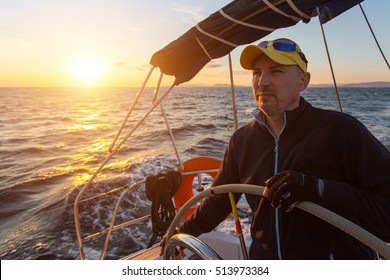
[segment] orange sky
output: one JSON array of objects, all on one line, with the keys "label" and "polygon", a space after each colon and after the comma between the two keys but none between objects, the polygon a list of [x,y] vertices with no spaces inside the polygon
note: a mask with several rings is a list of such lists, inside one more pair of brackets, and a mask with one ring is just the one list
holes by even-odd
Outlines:
[{"label": "orange sky", "polygon": [[[107,1],[95,0],[77,1],[73,0],[61,1],[38,0],[34,1],[20,0],[2,4],[0,11],[0,86],[90,86],[139,87],[148,71],[149,67],[148,63],[152,54],[182,34],[198,22],[231,1],[178,1],[169,3],[155,0],[144,3],[129,1]],[[359,8],[355,7],[341,16],[326,24],[325,28],[338,83],[378,81],[390,81],[389,71],[376,47]],[[264,39],[287,37],[298,42],[309,60],[309,70],[312,74],[312,84],[333,83],[318,22],[315,17],[309,24],[300,23],[291,28],[275,32]],[[363,5],[385,54],[390,55],[390,36],[388,36],[390,1],[381,1],[381,7],[374,1],[364,1]],[[214,61],[203,69],[189,84],[210,85],[229,82],[228,62],[226,57]],[[232,53],[235,84],[240,85],[250,85],[251,74],[241,69],[238,62],[241,46]],[[173,79],[167,79],[162,82],[169,85]],[[157,74],[151,80],[157,80]]]}]

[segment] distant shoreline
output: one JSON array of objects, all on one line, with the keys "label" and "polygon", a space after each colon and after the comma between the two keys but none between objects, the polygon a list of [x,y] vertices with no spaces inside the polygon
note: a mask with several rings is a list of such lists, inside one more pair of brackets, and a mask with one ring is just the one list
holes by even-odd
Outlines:
[{"label": "distant shoreline", "polygon": [[[350,83],[338,84],[338,87],[343,88],[389,88],[390,86],[390,82],[382,81],[377,81],[375,82],[370,82],[354,83]],[[185,84],[181,86],[188,87],[230,87],[230,84],[215,84],[211,86],[207,85],[187,85]],[[329,88],[329,87],[333,88],[335,86],[332,84],[309,84],[309,87],[320,88],[318,87],[325,88]],[[250,87],[250,85],[235,85],[235,87]]]},{"label": "distant shoreline", "polygon": [[[343,88],[390,88],[390,82],[382,81],[378,81],[376,82],[372,82],[352,83],[338,84],[338,87]],[[119,87],[111,86],[106,87],[102,86],[95,87],[61,86],[0,86],[0,88],[87,88],[140,88],[136,86],[117,86]],[[218,84],[210,85],[192,84],[188,84],[184,83],[178,87],[192,87],[194,88],[199,87],[203,87],[205,88],[210,87],[230,87],[230,84]],[[332,88],[335,86],[332,84],[309,84],[309,88]],[[248,85],[235,85],[236,88],[241,87],[252,87],[249,83]],[[147,88],[151,88],[154,86],[147,86]],[[161,87],[166,87],[165,85]]]},{"label": "distant shoreline", "polygon": [[[385,88],[390,87],[390,82],[365,82],[361,83],[353,83],[341,84],[337,85],[340,87],[350,87],[369,88]],[[309,85],[309,87],[334,87],[334,85],[332,84],[316,84],[312,85]]]}]

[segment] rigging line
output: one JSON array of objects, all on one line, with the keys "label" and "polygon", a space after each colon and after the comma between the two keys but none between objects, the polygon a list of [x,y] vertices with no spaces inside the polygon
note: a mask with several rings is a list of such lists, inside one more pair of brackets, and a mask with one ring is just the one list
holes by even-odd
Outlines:
[{"label": "rigging line", "polygon": [[232,105],[233,114],[234,126],[234,131],[237,131],[238,129],[238,120],[237,113],[235,96],[235,92],[233,76],[232,62],[231,57],[231,53],[229,53],[228,56],[229,63],[229,67],[231,86]]},{"label": "rigging line", "polygon": [[200,41],[196,35],[195,38],[200,46],[204,52],[208,57],[211,61],[213,59],[204,46]]},{"label": "rigging line", "polygon": [[364,11],[363,8],[359,2],[359,6],[367,23],[368,26],[375,41],[379,50],[381,53],[383,58],[389,69],[390,69],[390,65],[385,56],[382,50],[376,37],[372,28]]},{"label": "rigging line", "polygon": [[152,98],[152,104],[156,101],[157,97],[160,87],[161,83],[164,73],[161,70],[160,73],[159,79],[157,83],[157,85],[154,91]]},{"label": "rigging line", "polygon": [[271,9],[277,13],[278,13],[295,21],[299,22],[301,19],[297,17],[289,15],[285,13],[279,9],[277,8],[273,5],[267,0],[263,0],[264,3]]},{"label": "rigging line", "polygon": [[128,110],[127,114],[124,119],[121,126],[118,131],[109,148],[109,152],[111,152],[113,149],[119,137],[127,122],[127,121],[131,114],[134,109],[135,106],[138,101],[139,98],[143,92],[146,85],[152,73],[156,66],[151,66],[151,67],[142,85],[140,90],[137,93],[131,108]]},{"label": "rigging line", "polygon": [[[263,5],[265,6],[263,8],[259,8],[254,11],[250,14],[241,19],[242,22],[246,22],[245,21],[257,16],[260,16],[261,14],[262,13],[270,9],[269,8],[267,5]],[[233,24],[225,28],[216,34],[217,36],[221,36],[236,26],[236,24]],[[280,1],[275,1],[274,5],[279,5],[287,1],[285,0],[278,0]]]},{"label": "rigging line", "polygon": [[238,45],[230,42],[228,41],[213,35],[213,34],[207,32],[202,29],[199,25],[198,23],[196,26],[195,26],[197,30],[207,36],[223,43],[233,47],[235,48],[239,46]]},{"label": "rigging line", "polygon": [[287,2],[292,9],[299,15],[304,18],[308,20],[310,20],[311,17],[307,15],[296,7],[296,6],[291,0],[287,0]]},{"label": "rigging line", "polygon": [[336,80],[332,64],[326,38],[323,26],[320,19],[320,11],[318,7],[316,7],[318,17],[320,24],[321,29],[325,47],[329,64],[331,71],[332,76],[334,85],[335,87],[336,93],[338,100],[340,112],[343,112],[340,96]]},{"label": "rigging line", "polygon": [[[175,140],[172,130],[168,121],[168,116],[167,118],[166,112],[164,108],[163,102],[161,102],[160,107],[161,112],[163,117],[169,134],[175,153],[180,167],[184,169],[184,167],[180,158],[179,154]],[[155,103],[156,101],[157,96],[160,89],[161,83],[163,76],[163,72],[161,72],[155,91],[152,99],[152,103]]]},{"label": "rigging line", "polygon": [[232,17],[227,14],[221,9],[220,8],[219,12],[222,16],[231,21],[238,24],[252,28],[262,30],[271,32],[275,31],[275,28],[271,28],[257,25],[252,24],[242,21],[236,19]]},{"label": "rigging line", "polygon": [[[287,1],[285,0],[278,0],[280,1],[275,0],[272,5],[268,0],[266,4],[263,8],[259,9],[239,20],[233,18],[228,15],[221,9],[220,14],[229,20],[233,22],[233,24],[225,28],[219,32],[217,34],[213,35],[207,32],[200,28],[199,24],[195,26],[200,32],[212,38],[222,42],[235,48],[237,45],[222,39],[219,37],[233,28],[238,24],[258,29],[263,29],[259,26],[250,24],[245,22],[245,21],[257,16],[266,11],[270,9],[274,10],[278,13],[290,18],[293,17],[293,20],[300,21],[301,19],[286,14],[282,11],[275,7]],[[211,57],[207,52],[202,46],[202,44],[200,44],[203,50],[210,59]],[[264,29],[264,31],[270,31],[265,29]],[[271,30],[271,32],[275,30]],[[198,43],[200,43],[199,41],[198,39]],[[263,27],[266,28],[268,27]]]},{"label": "rigging line", "polygon": [[162,103],[160,105],[160,109],[164,119],[169,135],[175,152],[180,168],[182,168],[184,167],[180,157],[179,154],[175,139],[173,134],[172,130],[168,121],[168,118],[166,112]]}]

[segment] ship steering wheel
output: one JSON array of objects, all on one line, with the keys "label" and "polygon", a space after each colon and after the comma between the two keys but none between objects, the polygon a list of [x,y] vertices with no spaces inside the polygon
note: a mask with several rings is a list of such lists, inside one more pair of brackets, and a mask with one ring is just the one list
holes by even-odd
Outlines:
[{"label": "ship steering wheel", "polygon": [[187,234],[179,234],[173,235],[175,229],[179,223],[182,217],[190,207],[204,198],[215,194],[232,193],[245,193],[259,195],[263,195],[263,193],[265,188],[261,186],[244,184],[229,184],[217,186],[219,187],[209,189],[197,194],[189,200],[182,206],[172,222],[167,234],[165,250],[164,249],[163,259],[176,259],[176,247],[182,247],[188,249],[200,258],[206,260],[220,260],[222,259],[212,248],[202,241],[195,237]]},{"label": "ship steering wheel", "polygon": [[[226,193],[244,193],[258,195],[262,196],[266,187],[254,185],[242,184],[228,184],[209,189],[199,193],[186,202],[177,214],[172,222],[167,235],[166,242],[168,248],[174,248],[177,246],[182,246],[191,250],[201,258],[208,259],[215,257],[214,252],[211,248],[197,238],[180,235],[172,238],[175,229],[184,213],[194,204],[208,196]],[[309,213],[327,222],[349,234],[375,251],[385,259],[390,259],[390,245],[359,226],[339,215],[329,210],[311,202],[305,201],[297,204],[296,207]],[[166,259],[172,258],[174,250],[170,249],[171,250],[164,250],[163,258]],[[202,253],[197,250],[202,248]]]}]

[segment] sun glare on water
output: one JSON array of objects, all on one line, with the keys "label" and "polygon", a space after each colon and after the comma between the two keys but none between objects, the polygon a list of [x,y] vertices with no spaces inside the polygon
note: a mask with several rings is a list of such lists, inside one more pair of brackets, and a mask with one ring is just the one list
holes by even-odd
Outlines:
[{"label": "sun glare on water", "polygon": [[100,80],[103,75],[103,68],[101,64],[95,62],[89,61],[85,61],[79,63],[74,66],[73,70],[73,74],[76,80],[77,80],[83,84],[88,85],[92,85],[96,83]]}]

